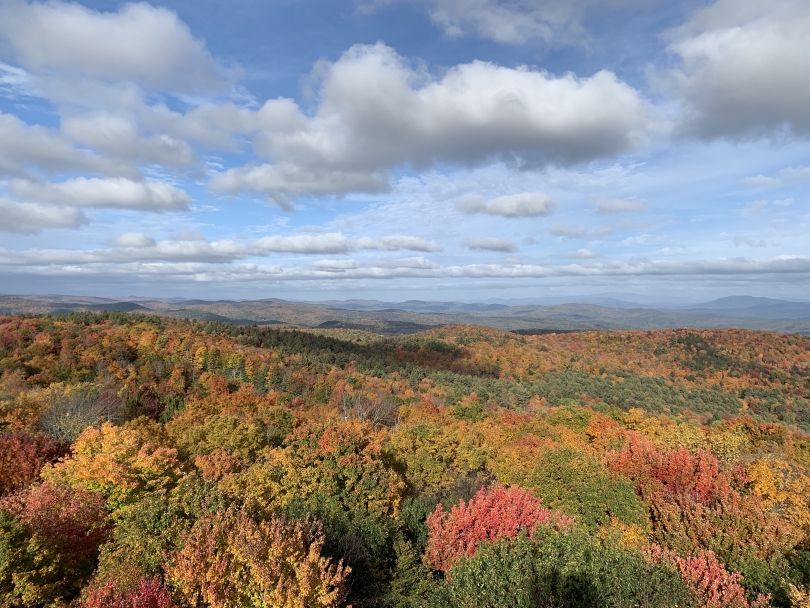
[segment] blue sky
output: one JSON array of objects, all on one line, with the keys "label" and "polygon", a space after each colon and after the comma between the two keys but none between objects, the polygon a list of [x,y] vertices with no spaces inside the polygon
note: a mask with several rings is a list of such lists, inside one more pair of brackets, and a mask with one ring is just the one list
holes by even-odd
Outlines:
[{"label": "blue sky", "polygon": [[805,0],[682,2],[653,0],[320,0],[137,3],[0,0],[0,292],[241,298],[487,299],[626,292],[699,299],[738,294],[809,300],[810,258],[810,13]]}]

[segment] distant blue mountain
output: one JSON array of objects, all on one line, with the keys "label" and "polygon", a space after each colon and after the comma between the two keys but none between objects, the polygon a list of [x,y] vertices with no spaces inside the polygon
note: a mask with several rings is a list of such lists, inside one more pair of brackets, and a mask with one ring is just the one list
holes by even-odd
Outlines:
[{"label": "distant blue mountain", "polygon": [[763,297],[741,296],[729,296],[705,303],[693,305],[682,309],[691,313],[767,319],[810,319],[810,303],[782,300]]}]

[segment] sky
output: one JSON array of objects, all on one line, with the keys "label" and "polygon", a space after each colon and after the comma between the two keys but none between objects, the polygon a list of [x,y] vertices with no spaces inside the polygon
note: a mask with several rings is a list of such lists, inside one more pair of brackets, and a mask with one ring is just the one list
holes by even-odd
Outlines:
[{"label": "sky", "polygon": [[0,293],[249,299],[274,297],[295,299],[476,300],[620,293],[699,300],[737,294],[810,301],[810,7],[805,0],[200,0],[147,3],[0,0]]}]

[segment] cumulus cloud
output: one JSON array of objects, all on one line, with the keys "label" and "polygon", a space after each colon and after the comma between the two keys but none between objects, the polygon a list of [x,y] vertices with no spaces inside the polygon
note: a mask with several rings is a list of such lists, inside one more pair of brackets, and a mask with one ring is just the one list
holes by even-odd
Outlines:
[{"label": "cumulus cloud", "polygon": [[736,248],[742,245],[745,245],[750,247],[763,248],[767,246],[766,242],[762,239],[755,239],[750,237],[740,236],[735,236],[733,240]]},{"label": "cumulus cloud", "polygon": [[646,200],[635,200],[613,199],[598,197],[591,197],[589,200],[590,204],[594,206],[597,211],[604,214],[613,214],[629,212],[635,212],[646,211],[648,206]]},{"label": "cumulus cloud", "polygon": [[557,224],[550,229],[550,233],[554,236],[570,238],[599,237],[611,236],[617,230],[635,228],[640,226],[633,222],[625,221],[614,224],[599,226],[593,229],[588,229],[587,227],[577,224],[569,224],[563,223]]},{"label": "cumulus cloud", "polygon": [[258,239],[254,245],[254,249],[267,253],[290,253],[323,254],[347,253],[355,248],[351,239],[340,233],[328,233],[321,235],[312,235],[304,234],[293,236],[269,236]]},{"label": "cumulus cloud", "polygon": [[407,1],[426,10],[434,24],[443,30],[446,36],[453,38],[468,35],[473,35],[507,44],[522,44],[533,39],[541,39],[549,43],[581,43],[585,34],[580,21],[586,10],[603,7],[613,8],[623,6],[644,4],[638,0],[422,0],[370,0],[360,5],[367,9],[387,4]]},{"label": "cumulus cloud", "polygon": [[582,248],[575,251],[570,252],[564,255],[566,258],[575,259],[591,259],[595,258],[600,257],[600,255],[586,248]]},{"label": "cumulus cloud", "polygon": [[556,236],[572,238],[580,238],[589,236],[589,230],[584,226],[573,224],[558,224],[552,227],[550,231],[552,235]]},{"label": "cumulus cloud", "polygon": [[346,260],[326,259],[313,262],[310,267],[315,270],[342,273],[359,269],[364,272],[382,273],[383,276],[393,269],[411,269],[436,271],[441,269],[441,266],[423,257],[404,258],[363,261],[351,259]]},{"label": "cumulus cloud", "polygon": [[482,196],[473,194],[464,196],[455,201],[456,209],[471,214],[477,213],[507,217],[534,217],[551,215],[556,209],[558,203],[549,195],[542,192],[529,192],[503,196],[488,200]]},{"label": "cumulus cloud", "polygon": [[[247,242],[238,242],[226,239],[210,242],[193,234],[183,233],[171,239],[159,241],[144,233],[128,232],[107,241],[108,249],[36,249],[18,253],[4,252],[6,263],[38,265],[54,265],[113,264],[159,262],[209,264],[227,264],[250,257],[265,257],[275,254],[321,255],[342,254],[363,250],[390,251],[408,250],[413,251],[436,251],[436,245],[415,237],[397,236],[376,240],[366,237],[352,239],[338,232],[316,235],[270,236]],[[79,211],[30,203],[20,204],[0,199],[0,211],[7,212],[19,228],[14,232],[31,232],[43,227],[59,227],[58,218],[68,217],[67,211],[80,214],[78,222],[83,218]],[[421,262],[407,262],[412,267],[425,267],[427,263],[424,258],[407,258]],[[52,216],[46,216],[46,211],[52,211]]]},{"label": "cumulus cloud", "polygon": [[757,200],[745,206],[740,212],[743,217],[752,217],[760,215],[769,205],[769,201],[765,200]]},{"label": "cumulus cloud", "polygon": [[769,177],[759,174],[759,175],[747,177],[743,181],[744,185],[755,187],[778,187],[783,185],[783,183],[780,179],[773,177]]},{"label": "cumulus cloud", "polygon": [[42,229],[51,228],[77,228],[87,222],[87,217],[77,208],[64,208],[34,203],[20,203],[0,197],[0,232],[30,234],[38,234]]},{"label": "cumulus cloud", "polygon": [[323,270],[331,272],[344,272],[347,270],[358,268],[358,264],[356,260],[345,260],[325,259],[323,260],[319,260],[312,263],[311,267],[318,270]]},{"label": "cumulus cloud", "polygon": [[767,135],[787,130],[803,137],[810,136],[810,40],[810,15],[806,0],[775,0],[768,2],[753,0],[719,0],[710,6],[700,9],[682,26],[669,32],[669,50],[681,58],[683,67],[673,76],[684,106],[683,129],[686,133],[705,138],[727,137],[736,138]]},{"label": "cumulus cloud", "polygon": [[164,133],[150,136],[139,133],[136,120],[106,113],[95,113],[87,115],[68,117],[63,120],[61,131],[73,141],[97,151],[129,161],[174,166],[189,166],[194,160],[194,154],[189,144]]},{"label": "cumulus cloud", "polygon": [[0,36],[5,38],[14,58],[26,69],[39,73],[54,73],[64,77],[86,77],[116,81],[127,80],[166,90],[188,90],[201,87],[217,87],[223,82],[224,70],[212,58],[200,40],[194,38],[189,29],[173,11],[142,2],[123,5],[118,12],[100,12],[78,4],[53,0],[47,3],[13,0],[0,4]]},{"label": "cumulus cloud", "polygon": [[310,194],[346,194],[350,192],[379,192],[387,189],[390,169],[407,164],[422,171],[437,162],[473,165],[499,159],[524,167],[540,167],[552,164],[573,164],[613,155],[636,148],[647,140],[651,126],[648,103],[631,87],[606,70],[584,79],[569,74],[559,77],[525,67],[509,68],[479,61],[450,68],[439,79],[412,67],[390,47],[378,45],[354,45],[335,63],[321,65],[317,72],[323,75],[318,95],[320,104],[314,114],[306,114],[288,99],[268,100],[257,114],[261,129],[254,142],[255,151],[272,162],[229,169],[214,176],[209,185],[217,192],[261,191],[282,204],[289,198]]},{"label": "cumulus cloud", "polygon": [[[183,113],[169,108],[164,104],[137,107],[137,116],[146,128],[152,131],[168,133],[176,138],[192,140],[210,147],[227,150],[238,150],[241,145],[240,137],[255,133],[261,126],[261,118],[265,116],[267,109],[258,112],[254,109],[238,105],[232,102],[218,103],[203,100],[200,104]],[[269,107],[277,113],[281,107],[289,106],[288,118],[294,118],[298,108],[292,100],[273,100]]]},{"label": "cumulus cloud", "polygon": [[0,112],[0,176],[26,176],[33,170],[60,171],[79,171],[108,174],[129,175],[137,174],[137,171],[118,162],[77,149],[73,146],[56,130],[36,125],[28,125],[15,116]]},{"label": "cumulus cloud", "polygon": [[390,251],[405,250],[427,252],[441,251],[442,249],[438,244],[418,237],[399,235],[386,236],[376,240],[366,237],[354,240],[340,233],[328,233],[324,234],[301,234],[293,236],[276,236],[264,237],[258,240],[253,247],[256,251],[284,253],[327,254],[346,253],[356,250],[379,250]]},{"label": "cumulus cloud", "polygon": [[384,171],[338,170],[306,168],[284,161],[277,164],[250,165],[230,169],[214,176],[208,185],[215,191],[236,193],[240,191],[263,192],[284,210],[291,210],[295,208],[290,198],[296,198],[302,195],[317,195],[346,194],[352,192],[381,193],[388,190],[387,175]]},{"label": "cumulus cloud", "polygon": [[483,237],[481,238],[475,238],[465,239],[462,244],[468,249],[473,250],[477,250],[503,252],[513,252],[518,250],[515,244],[508,240],[491,237]]},{"label": "cumulus cloud", "polygon": [[129,209],[158,212],[177,211],[184,211],[192,201],[191,197],[182,190],[166,183],[154,181],[139,182],[124,178],[93,178],[77,177],[58,183],[43,183],[24,180],[12,180],[9,185],[9,191],[17,198],[21,200],[82,207]]},{"label": "cumulus cloud", "polygon": [[107,244],[113,247],[130,248],[135,248],[139,249],[149,247],[153,247],[157,244],[154,238],[146,234],[133,232],[128,232],[107,241]]},{"label": "cumulus cloud", "polygon": [[780,171],[777,177],[771,177],[762,175],[758,175],[745,178],[742,182],[746,185],[756,187],[779,187],[799,183],[810,182],[810,167],[789,167]]},{"label": "cumulus cloud", "polygon": [[404,250],[428,252],[433,252],[442,251],[442,247],[433,241],[428,241],[419,237],[399,235],[393,235],[379,238],[379,248],[383,250],[395,251],[396,250]]}]

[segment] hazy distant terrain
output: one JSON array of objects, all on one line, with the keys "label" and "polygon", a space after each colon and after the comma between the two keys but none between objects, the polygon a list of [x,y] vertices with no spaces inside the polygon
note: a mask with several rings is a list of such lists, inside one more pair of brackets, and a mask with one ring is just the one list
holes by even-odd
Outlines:
[{"label": "hazy distant terrain", "polygon": [[49,295],[45,296],[0,296],[0,314],[54,314],[86,310],[108,310],[150,313],[174,317],[257,325],[287,324],[312,327],[358,329],[388,335],[413,333],[437,326],[453,324],[473,324],[508,330],[545,329],[637,329],[642,330],[684,327],[705,328],[723,328],[732,327],[793,333],[810,333],[810,303],[748,297],[731,297],[675,308],[655,307],[613,298],[594,298],[590,301],[562,303],[548,305],[521,303],[474,303],[427,301],[386,302],[373,300],[330,301],[314,303],[269,299],[240,301],[131,298],[117,299]]}]

